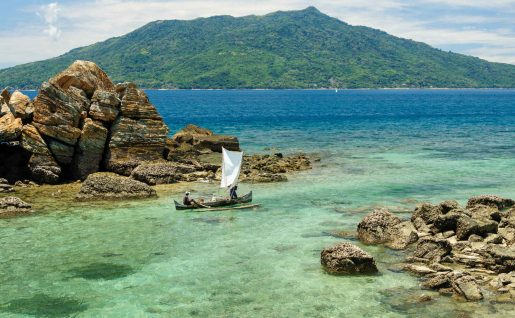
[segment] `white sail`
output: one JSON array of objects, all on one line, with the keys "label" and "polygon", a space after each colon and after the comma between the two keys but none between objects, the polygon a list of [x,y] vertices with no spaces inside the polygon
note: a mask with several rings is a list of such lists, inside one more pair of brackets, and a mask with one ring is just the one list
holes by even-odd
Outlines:
[{"label": "white sail", "polygon": [[222,147],[223,160],[222,167],[222,174],[220,187],[223,188],[231,187],[237,184],[239,176],[242,163],[243,152],[229,151]]}]

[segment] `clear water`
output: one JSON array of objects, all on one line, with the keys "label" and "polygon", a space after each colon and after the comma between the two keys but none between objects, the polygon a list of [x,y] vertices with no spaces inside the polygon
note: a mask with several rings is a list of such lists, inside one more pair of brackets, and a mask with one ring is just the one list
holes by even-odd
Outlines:
[{"label": "clear water", "polygon": [[420,290],[417,278],[395,270],[404,254],[379,247],[359,245],[376,257],[381,274],[375,276],[337,277],[325,274],[319,266],[319,252],[324,247],[343,240],[329,235],[332,231],[353,231],[360,219],[375,206],[386,206],[405,218],[417,202],[456,199],[463,202],[471,195],[492,193],[515,198],[515,90],[405,91],[389,90],[367,91],[245,91],[148,91],[149,96],[174,131],[189,123],[195,123],[218,132],[238,135],[246,152],[261,152],[266,148],[287,153],[301,151],[315,153],[322,158],[313,170],[292,176],[289,183],[244,185],[242,191],[251,188],[262,207],[254,211],[195,213],[176,212],[171,201],[188,188],[199,193],[216,191],[216,185],[186,184],[158,187],[158,200],[99,203],[73,203],[72,196],[79,186],[45,187],[18,193],[43,214],[30,217],[0,220],[0,317],[48,316],[111,317],[497,317],[513,315],[513,304],[462,303],[443,297],[424,303],[416,303],[417,295],[432,293]]}]

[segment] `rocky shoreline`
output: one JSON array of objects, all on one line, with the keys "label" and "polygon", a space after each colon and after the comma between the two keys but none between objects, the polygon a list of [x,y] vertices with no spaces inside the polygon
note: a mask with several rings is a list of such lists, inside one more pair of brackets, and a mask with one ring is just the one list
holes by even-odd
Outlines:
[{"label": "rocky shoreline", "polygon": [[[438,291],[442,295],[451,296],[458,300],[515,303],[515,200],[489,195],[471,197],[464,208],[455,201],[444,201],[437,205],[426,203],[418,205],[413,212],[410,220],[403,221],[386,209],[378,209],[364,217],[357,227],[357,237],[363,244],[381,244],[392,249],[404,250],[406,254],[405,261],[399,266],[404,270],[420,277],[421,281],[421,288]],[[326,253],[335,249],[339,250],[338,245],[321,251],[321,263],[328,273],[341,273],[339,267],[346,263],[344,274],[363,271],[348,269],[354,267],[358,269],[365,260],[369,264],[373,263],[370,255],[362,250],[357,260],[352,258],[352,248],[348,246],[328,265]]]},{"label": "rocky shoreline", "polygon": [[[0,193],[13,193],[17,186],[31,186],[45,184],[63,184],[76,181],[85,181],[77,197],[78,200],[89,200],[152,197],[150,190],[142,190],[143,186],[184,182],[220,180],[222,147],[231,150],[240,150],[240,145],[237,137],[216,134],[205,128],[189,125],[169,138],[169,129],[155,107],[149,100],[146,94],[133,83],[113,84],[107,74],[94,63],[86,61],[75,61],[68,68],[42,84],[37,96],[32,100],[19,91],[10,92],[5,88],[0,94]],[[287,181],[286,173],[311,169],[311,159],[304,155],[285,156],[280,153],[245,156],[240,180],[244,182],[274,182]],[[14,215],[13,211],[7,212],[0,208],[0,215]]]}]

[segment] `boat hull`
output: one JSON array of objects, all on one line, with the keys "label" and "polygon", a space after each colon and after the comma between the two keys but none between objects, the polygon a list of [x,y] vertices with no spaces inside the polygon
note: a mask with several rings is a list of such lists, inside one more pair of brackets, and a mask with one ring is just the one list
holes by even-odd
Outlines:
[{"label": "boat hull", "polygon": [[176,210],[185,210],[200,209],[220,207],[231,206],[239,204],[252,202],[252,191],[247,194],[243,196],[236,199],[226,199],[206,202],[202,202],[202,205],[184,205],[174,200]]}]

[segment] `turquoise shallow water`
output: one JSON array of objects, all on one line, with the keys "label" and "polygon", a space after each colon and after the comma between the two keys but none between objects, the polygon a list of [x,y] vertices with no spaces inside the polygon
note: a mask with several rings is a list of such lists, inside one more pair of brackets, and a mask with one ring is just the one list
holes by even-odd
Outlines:
[{"label": "turquoise shallow water", "polygon": [[360,219],[375,206],[386,206],[405,218],[417,202],[457,199],[463,203],[471,195],[489,192],[515,198],[515,91],[346,91],[337,95],[329,91],[152,91],[148,94],[174,130],[192,121],[220,132],[238,134],[246,151],[256,152],[270,146],[284,152],[316,152],[322,159],[312,170],[291,177],[290,182],[281,184],[242,185],[241,192],[253,188],[256,201],[264,206],[254,211],[197,213],[176,212],[171,206],[173,199],[186,189],[206,193],[216,191],[216,185],[196,184],[161,189],[158,200],[92,204],[80,204],[52,198],[48,189],[30,198],[44,214],[32,217],[0,220],[0,317],[48,316],[111,317],[492,317],[509,316],[514,305],[460,303],[443,297],[422,304],[413,301],[421,292],[416,278],[395,269],[404,254],[379,247],[361,246],[376,257],[381,274],[373,276],[336,277],[325,274],[319,266],[319,254],[322,247],[344,240],[330,235],[333,231],[353,231]]}]

